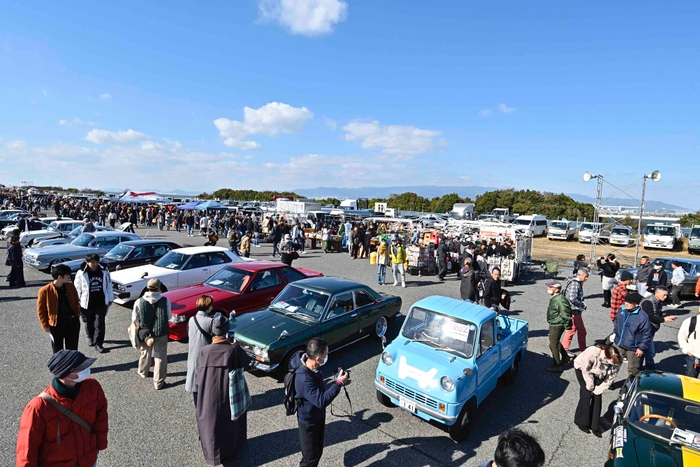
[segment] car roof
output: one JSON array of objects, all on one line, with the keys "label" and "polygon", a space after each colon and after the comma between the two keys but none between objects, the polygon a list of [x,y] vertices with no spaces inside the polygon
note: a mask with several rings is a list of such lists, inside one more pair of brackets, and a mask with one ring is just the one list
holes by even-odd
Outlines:
[{"label": "car roof", "polygon": [[[60,220],[55,220],[50,222],[55,222],[60,225],[63,224],[70,224],[77,223],[81,223],[84,221],[80,221],[72,219],[64,219]],[[41,220],[43,219],[38,219]]]},{"label": "car roof", "polygon": [[179,248],[173,251],[184,254],[189,255],[211,252],[228,251],[230,250],[222,247],[210,246],[199,246],[197,247],[187,247]]},{"label": "car roof", "polygon": [[229,264],[228,267],[245,270],[251,272],[257,272],[261,270],[282,268],[288,266],[285,264],[280,262],[264,260],[258,260],[254,261],[245,261],[237,263]]},{"label": "car roof", "polygon": [[683,375],[658,371],[651,372],[643,372],[639,375],[637,391],[652,391],[684,398],[695,402],[700,403],[700,380]]},{"label": "car roof", "polygon": [[[126,235],[132,237],[137,237],[135,234],[124,232],[114,230],[111,230],[107,231],[102,231],[86,232],[86,234],[94,235],[96,237],[103,237],[117,235]],[[138,238],[134,238],[135,240]]]},{"label": "car roof", "polygon": [[315,278],[309,278],[294,282],[294,285],[298,285],[322,293],[335,294],[359,288],[368,288],[364,284],[346,279],[334,277],[319,277]]},{"label": "car roof", "polygon": [[412,308],[417,307],[432,311],[446,314],[478,324],[493,316],[495,314],[493,310],[477,304],[470,302],[437,295],[425,298],[413,304]]},{"label": "car roof", "polygon": [[135,246],[147,245],[154,244],[161,244],[178,245],[173,242],[168,240],[158,239],[143,239],[141,240],[132,240],[125,242],[120,243],[120,245]]},{"label": "car roof", "polygon": [[700,264],[700,259],[689,258],[685,257],[657,257],[653,259],[653,260],[649,262],[652,263],[657,260],[666,261],[672,261],[687,262],[695,264]]}]

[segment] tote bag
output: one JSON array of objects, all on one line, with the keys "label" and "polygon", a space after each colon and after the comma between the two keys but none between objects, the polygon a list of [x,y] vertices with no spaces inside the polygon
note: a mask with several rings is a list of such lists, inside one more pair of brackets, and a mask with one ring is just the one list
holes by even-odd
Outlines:
[{"label": "tote bag", "polygon": [[245,377],[243,368],[239,368],[229,372],[229,389],[231,416],[231,420],[236,420],[244,414],[250,405],[252,401]]}]

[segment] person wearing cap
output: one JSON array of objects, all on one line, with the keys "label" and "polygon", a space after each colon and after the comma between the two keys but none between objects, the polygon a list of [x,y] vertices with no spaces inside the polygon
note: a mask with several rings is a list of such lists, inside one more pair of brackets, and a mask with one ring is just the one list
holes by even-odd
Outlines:
[{"label": "person wearing cap", "polygon": [[398,286],[397,273],[398,273],[400,277],[402,287],[406,288],[405,277],[405,272],[404,263],[406,259],[406,254],[403,246],[396,235],[391,236],[391,243],[389,246],[389,254],[392,266],[392,273],[394,281],[393,286]]},{"label": "person wearing cap", "polygon": [[209,465],[218,465],[231,459],[247,441],[247,411],[232,421],[230,392],[229,387],[229,373],[247,368],[250,364],[250,358],[237,342],[230,343],[228,337],[230,326],[229,320],[221,314],[216,314],[211,322],[212,343],[201,348],[196,378],[196,385],[198,392],[198,402],[196,408],[196,417],[199,436],[205,460]]},{"label": "person wearing cap", "polygon": [[92,253],[86,256],[86,260],[80,267],[75,276],[75,286],[80,300],[81,314],[84,325],[89,346],[94,346],[99,353],[104,353],[105,321],[107,311],[114,298],[113,289],[109,269],[99,262],[99,255]]},{"label": "person wearing cap", "polygon": [[239,252],[242,256],[246,258],[250,257],[251,245],[251,238],[252,232],[248,229],[245,234],[241,240],[239,248]]},{"label": "person wearing cap", "polygon": [[172,317],[170,300],[161,294],[161,281],[155,277],[147,282],[147,291],[134,304],[131,320],[139,329],[146,329],[150,330],[152,341],[148,339],[140,343],[140,357],[138,363],[138,375],[146,379],[151,366],[151,358],[154,359],[153,383],[157,391],[164,387],[167,374],[167,346],[169,330],[169,321]]},{"label": "person wearing cap", "polygon": [[563,371],[563,367],[569,362],[570,358],[560,341],[566,329],[571,329],[572,323],[571,307],[568,300],[561,293],[562,284],[556,281],[546,283],[547,291],[551,296],[547,311],[547,319],[549,327],[549,346],[553,357],[554,363],[545,370],[551,372],[559,372]]},{"label": "person wearing cap", "polygon": [[293,265],[292,264],[293,260],[298,259],[299,256],[296,250],[295,245],[292,241],[291,234],[285,234],[283,240],[280,244],[280,252],[281,262],[289,266]]},{"label": "person wearing cap", "polygon": [[649,317],[651,327],[652,337],[649,348],[645,352],[642,367],[647,370],[655,370],[655,365],[654,361],[655,353],[654,336],[659,329],[662,323],[675,321],[678,316],[664,316],[662,311],[663,303],[667,300],[669,293],[667,288],[663,286],[657,286],[653,295],[645,298],[640,302],[640,307]]},{"label": "person wearing cap", "polygon": [[563,294],[570,303],[572,316],[572,328],[565,331],[562,344],[569,357],[575,357],[575,354],[569,351],[570,346],[574,335],[577,335],[579,347],[579,351],[582,352],[586,349],[586,336],[587,334],[584,322],[582,318],[582,312],[587,309],[583,296],[583,285],[587,280],[589,276],[589,270],[586,268],[579,268],[576,274],[569,276],[565,281]]},{"label": "person wearing cap", "polygon": [[63,264],[53,267],[51,273],[54,280],[39,290],[37,300],[37,312],[40,324],[43,330],[50,335],[53,352],[65,349],[77,350],[78,346],[80,326],[80,303],[77,291],[70,279],[71,268]]},{"label": "person wearing cap", "polygon": [[632,274],[628,271],[622,271],[620,274],[620,278],[618,283],[613,290],[610,303],[610,318],[614,323],[616,315],[624,304],[624,298],[628,292],[627,288],[629,284],[631,284],[634,278]]},{"label": "person wearing cap", "polygon": [[614,329],[614,343],[622,355],[627,357],[628,375],[632,376],[640,372],[640,362],[646,350],[650,347],[652,340],[652,333],[650,320],[648,315],[642,311],[639,305],[643,298],[641,295],[635,292],[631,292],[626,295],[624,304],[621,308],[616,317]]},{"label": "person wearing cap", "polygon": [[[47,366],[53,377],[51,383],[40,396],[34,397],[26,406],[22,414],[16,448],[16,466],[28,467],[33,466],[92,466],[96,463],[99,451],[105,450],[108,445],[108,404],[102,388],[98,381],[89,377],[91,365],[95,362],[95,358],[88,358],[77,350],[60,350],[49,359]],[[58,409],[67,409],[82,420],[81,424]]]},{"label": "person wearing cap", "polygon": [[654,263],[653,270],[650,274],[647,280],[646,289],[646,296],[651,296],[657,286],[667,286],[668,281],[668,277],[661,260],[656,260]]}]

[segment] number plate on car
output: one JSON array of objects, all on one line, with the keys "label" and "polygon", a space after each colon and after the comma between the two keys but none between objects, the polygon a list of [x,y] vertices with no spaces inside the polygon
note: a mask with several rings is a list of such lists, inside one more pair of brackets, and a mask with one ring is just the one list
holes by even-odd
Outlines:
[{"label": "number plate on car", "polygon": [[415,402],[409,400],[403,397],[399,397],[400,407],[405,409],[411,412],[416,412],[416,406]]}]

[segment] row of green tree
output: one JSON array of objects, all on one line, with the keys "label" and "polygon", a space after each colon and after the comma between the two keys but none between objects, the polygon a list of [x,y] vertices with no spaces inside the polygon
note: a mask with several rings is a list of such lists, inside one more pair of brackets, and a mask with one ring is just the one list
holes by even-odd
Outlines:
[{"label": "row of green tree", "polygon": [[550,219],[558,219],[565,218],[570,220],[583,219],[592,219],[594,215],[594,206],[590,204],[577,202],[567,195],[529,190],[517,190],[511,188],[500,190],[490,191],[477,196],[475,203],[475,211],[479,213],[488,213],[497,208],[508,208],[511,213],[530,214],[538,214],[543,215]]},{"label": "row of green tree", "polygon": [[200,199],[217,199],[226,200],[249,201],[272,201],[275,196],[283,196],[293,198],[298,198],[302,196],[293,192],[242,190],[235,190],[226,188],[222,188],[210,194],[205,192],[197,196]]},{"label": "row of green tree", "polygon": [[679,222],[682,226],[687,227],[691,227],[695,225],[700,225],[700,210],[699,212],[687,214],[680,218]]},{"label": "row of green tree", "polygon": [[105,194],[103,191],[89,188],[85,188],[80,190],[76,188],[65,188],[58,186],[28,186],[25,188],[33,188],[41,191],[48,192],[54,192],[71,194],[84,193],[89,194],[93,194],[96,196],[104,196]]}]

